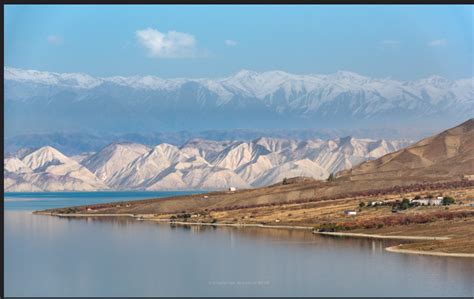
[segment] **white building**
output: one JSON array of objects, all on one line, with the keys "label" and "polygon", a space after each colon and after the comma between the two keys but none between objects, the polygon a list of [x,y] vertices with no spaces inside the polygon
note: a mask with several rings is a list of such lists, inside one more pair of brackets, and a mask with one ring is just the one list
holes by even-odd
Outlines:
[{"label": "white building", "polygon": [[232,192],[236,191],[236,188],[234,187],[229,187],[228,191],[229,190],[231,192]]},{"label": "white building", "polygon": [[355,211],[347,210],[343,212],[345,213],[343,214],[348,215],[357,215],[357,212]]},{"label": "white building", "polygon": [[443,197],[439,197],[435,199],[433,198],[427,198],[419,199],[415,199],[410,202],[414,203],[418,203],[419,205],[426,206],[431,205],[438,206],[443,204]]}]

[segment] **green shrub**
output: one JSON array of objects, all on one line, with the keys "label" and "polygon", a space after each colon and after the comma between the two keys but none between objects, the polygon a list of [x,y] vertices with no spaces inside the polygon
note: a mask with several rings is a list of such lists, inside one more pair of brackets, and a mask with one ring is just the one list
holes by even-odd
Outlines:
[{"label": "green shrub", "polygon": [[451,197],[447,197],[447,196],[443,198],[442,203],[443,205],[448,206],[446,205],[454,204],[455,202],[454,198]]},{"label": "green shrub", "polygon": [[400,207],[402,210],[406,210],[406,209],[410,208],[410,201],[406,198],[404,198],[401,203],[400,206]]}]

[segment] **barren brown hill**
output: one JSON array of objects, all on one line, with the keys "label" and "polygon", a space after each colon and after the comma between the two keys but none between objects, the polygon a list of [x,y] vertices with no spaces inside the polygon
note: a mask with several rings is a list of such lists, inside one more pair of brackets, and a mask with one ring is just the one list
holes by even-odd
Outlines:
[{"label": "barren brown hill", "polygon": [[418,182],[427,182],[453,180],[468,178],[474,174],[474,117],[456,127],[447,130],[434,136],[422,140],[406,148],[386,155],[378,159],[366,162],[359,165],[350,170],[341,172],[336,176],[342,180],[360,181],[365,180],[398,180]]}]

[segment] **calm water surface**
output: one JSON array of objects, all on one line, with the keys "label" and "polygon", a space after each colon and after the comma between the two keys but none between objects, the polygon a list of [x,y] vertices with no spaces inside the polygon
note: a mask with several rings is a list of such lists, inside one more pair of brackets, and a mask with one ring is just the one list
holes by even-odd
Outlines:
[{"label": "calm water surface", "polygon": [[316,236],[306,231],[252,228],[172,227],[168,225],[126,218],[72,219],[30,214],[37,209],[171,195],[177,193],[108,193],[5,194],[5,218],[4,279],[6,296],[248,296],[468,296],[474,295],[474,259],[407,255],[387,252],[383,249],[398,242]]}]

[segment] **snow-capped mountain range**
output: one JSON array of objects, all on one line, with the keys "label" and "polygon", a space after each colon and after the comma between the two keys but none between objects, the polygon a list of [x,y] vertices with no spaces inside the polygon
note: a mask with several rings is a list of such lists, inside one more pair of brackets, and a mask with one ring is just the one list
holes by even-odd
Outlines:
[{"label": "snow-capped mountain range", "polygon": [[409,141],[397,141],[362,139],[346,137],[330,140],[296,140],[272,138],[261,138],[250,141],[226,141],[192,140],[180,147],[164,143],[151,147],[134,143],[113,143],[94,153],[89,153],[68,157],[52,147],[47,146],[34,150],[20,150],[16,155],[4,159],[4,191],[82,191],[107,190],[219,190],[231,187],[248,188],[268,185],[282,181],[284,177],[308,176],[318,179],[326,179],[331,173],[346,169],[367,160],[374,159],[408,145]]},{"label": "snow-capped mountain range", "polygon": [[244,70],[225,78],[209,79],[164,79],[152,76],[112,77],[101,78],[83,74],[64,74],[4,67],[6,131],[11,134],[30,133],[34,131],[49,132],[57,130],[101,130],[115,133],[172,130],[193,130],[245,128],[312,128],[316,127],[335,128],[385,125],[392,126],[409,123],[433,125],[444,122],[448,119],[453,122],[471,117],[474,110],[474,78],[451,80],[436,76],[414,81],[369,78],[352,72],[342,71],[327,75],[310,74],[298,75],[280,71],[256,72]]}]

